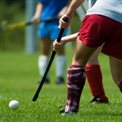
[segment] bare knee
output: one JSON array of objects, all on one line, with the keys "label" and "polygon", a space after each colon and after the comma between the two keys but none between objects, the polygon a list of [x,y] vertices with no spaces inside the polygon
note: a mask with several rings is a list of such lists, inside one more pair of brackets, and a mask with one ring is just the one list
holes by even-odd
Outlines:
[{"label": "bare knee", "polygon": [[91,48],[87,46],[86,46],[83,44],[82,43],[80,40],[77,40],[76,45],[76,50],[75,55],[73,59],[73,63],[71,64],[76,65],[80,65],[85,66],[89,59],[96,49],[97,48]]},{"label": "bare knee", "polygon": [[65,48],[63,46],[58,52],[57,50],[58,55],[64,55],[65,53]]},{"label": "bare knee", "polygon": [[91,56],[87,63],[88,64],[99,64],[98,57],[101,50],[101,47],[97,48],[97,49]]},{"label": "bare knee", "polygon": [[40,50],[43,55],[47,55],[47,57],[50,53],[52,43],[51,42],[49,39],[44,39],[40,41]]}]

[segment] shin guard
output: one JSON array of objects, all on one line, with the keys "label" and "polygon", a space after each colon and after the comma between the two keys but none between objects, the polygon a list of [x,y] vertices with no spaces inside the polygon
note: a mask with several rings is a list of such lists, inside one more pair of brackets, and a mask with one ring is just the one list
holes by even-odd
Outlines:
[{"label": "shin guard", "polygon": [[85,82],[85,76],[86,78],[85,73],[85,68],[81,66],[78,66],[72,65],[68,68],[67,81],[67,101],[65,109],[65,113],[66,112],[70,111],[77,112],[79,107],[80,98]]}]

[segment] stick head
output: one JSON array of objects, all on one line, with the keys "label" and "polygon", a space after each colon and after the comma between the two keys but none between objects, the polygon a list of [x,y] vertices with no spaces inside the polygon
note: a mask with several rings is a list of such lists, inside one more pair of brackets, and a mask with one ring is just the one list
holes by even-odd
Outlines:
[{"label": "stick head", "polygon": [[37,92],[32,99],[32,101],[36,102],[35,101],[37,100],[38,96]]}]

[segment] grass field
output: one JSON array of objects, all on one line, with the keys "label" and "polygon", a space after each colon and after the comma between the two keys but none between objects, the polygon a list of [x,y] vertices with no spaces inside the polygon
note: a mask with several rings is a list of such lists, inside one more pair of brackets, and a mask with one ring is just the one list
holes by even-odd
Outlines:
[{"label": "grass field", "polygon": [[[34,94],[36,90],[38,85],[37,81],[39,80],[38,70],[37,65],[38,53],[30,55],[27,55],[23,53],[19,52],[18,53],[14,52],[15,53],[9,52],[0,52],[0,122],[121,122],[122,120],[122,98],[121,94],[111,78],[108,62],[108,58],[105,56],[101,54],[99,58],[100,58],[101,68],[102,68],[104,84],[106,93],[109,98],[110,104],[106,105],[93,105],[88,102],[92,99],[92,98],[87,81],[81,98],[80,105],[80,109],[78,114],[73,116],[66,116],[62,117],[59,113],[59,106],[63,106],[65,104],[66,94],[66,85],[57,85],[54,83],[55,77],[54,62],[51,68],[51,81],[50,85],[44,85],[44,86],[40,94],[40,96],[36,102],[32,102],[32,97]],[[20,103],[20,107],[16,110],[11,110],[8,106],[9,101],[13,99],[17,99]],[[68,66],[71,59],[72,50],[68,51],[67,50],[68,60]]]}]

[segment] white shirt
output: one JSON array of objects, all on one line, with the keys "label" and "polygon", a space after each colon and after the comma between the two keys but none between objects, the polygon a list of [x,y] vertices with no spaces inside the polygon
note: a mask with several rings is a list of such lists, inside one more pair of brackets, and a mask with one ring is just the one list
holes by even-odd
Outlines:
[{"label": "white shirt", "polygon": [[93,7],[91,8],[87,11],[87,15],[96,14],[106,16],[115,20],[121,23],[122,23],[122,0],[97,0]]}]

